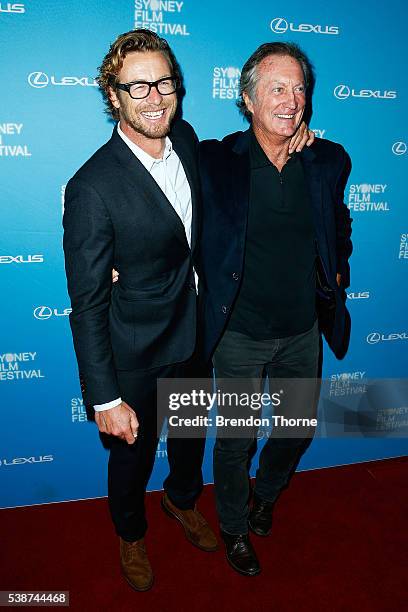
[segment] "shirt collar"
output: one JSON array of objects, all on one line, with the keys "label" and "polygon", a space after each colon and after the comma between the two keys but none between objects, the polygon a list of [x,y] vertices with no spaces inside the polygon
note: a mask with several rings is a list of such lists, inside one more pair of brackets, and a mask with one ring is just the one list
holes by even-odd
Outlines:
[{"label": "shirt collar", "polygon": [[259,143],[251,127],[250,134],[250,152],[251,168],[253,169],[265,167],[270,165],[270,162],[268,158]]},{"label": "shirt collar", "polygon": [[155,164],[159,163],[168,158],[171,154],[173,150],[171,140],[166,136],[163,158],[159,159],[155,158],[151,156],[127,137],[121,129],[118,121],[117,126],[117,130],[118,134],[131,150],[138,159],[150,173]]},{"label": "shirt collar", "polygon": [[[273,165],[270,161],[266,154],[259,143],[251,127],[250,129],[250,151],[251,169],[256,169],[265,167]],[[289,157],[287,164],[298,160],[298,153],[294,151]]]}]

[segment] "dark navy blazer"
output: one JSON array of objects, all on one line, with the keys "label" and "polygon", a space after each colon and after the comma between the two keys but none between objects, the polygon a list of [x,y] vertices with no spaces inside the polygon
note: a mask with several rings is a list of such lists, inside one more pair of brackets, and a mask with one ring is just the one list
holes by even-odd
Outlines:
[{"label": "dark navy blazer", "polygon": [[[65,264],[72,307],[70,319],[85,401],[92,404],[102,404],[121,396],[115,370],[147,369],[180,362],[189,358],[195,349],[197,304],[193,268],[200,269],[195,257],[198,233],[200,197],[197,164],[197,138],[191,126],[182,120],[173,124],[169,137],[183,165],[192,192],[192,238],[190,251],[182,221],[156,182],[114,129],[111,139],[90,158],[68,183],[65,194],[64,235]],[[119,281],[112,286],[112,267],[120,272]]]},{"label": "dark navy blazer", "polygon": [[[203,350],[208,358],[212,355],[226,326],[238,293],[243,272],[249,200],[250,174],[250,159],[249,154],[250,130],[229,135],[221,141],[213,140],[203,141],[200,145],[200,168],[203,197],[201,248],[200,256],[202,289],[201,304]],[[305,147],[300,154],[312,204],[317,254],[317,269],[320,282],[318,288],[318,312],[320,327],[337,358],[342,358],[347,351],[350,326],[350,320],[345,304],[345,289],[349,284],[349,269],[348,260],[352,251],[351,236],[351,221],[349,211],[343,200],[344,189],[351,167],[350,159],[341,145],[317,138],[310,148]],[[341,274],[341,287],[336,284],[336,273]]]}]

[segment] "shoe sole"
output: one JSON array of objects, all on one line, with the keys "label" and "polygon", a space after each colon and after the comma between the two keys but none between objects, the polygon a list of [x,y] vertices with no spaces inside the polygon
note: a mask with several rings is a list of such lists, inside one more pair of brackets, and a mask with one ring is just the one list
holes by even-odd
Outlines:
[{"label": "shoe sole", "polygon": [[252,577],[260,574],[261,572],[261,568],[259,568],[259,570],[252,572],[246,572],[238,568],[237,566],[232,563],[227,554],[226,553],[226,558],[228,563],[235,571],[244,576]]},{"label": "shoe sole", "polygon": [[201,550],[207,552],[214,552],[218,550],[218,545],[214,548],[207,548],[202,546],[193,540],[189,535],[188,531],[180,518],[169,508],[166,506],[163,497],[161,501],[161,506],[163,510],[169,517],[177,520],[182,526],[186,537],[189,542]]},{"label": "shoe sole", "polygon": [[266,532],[260,532],[254,528],[249,520],[248,521],[248,525],[251,531],[255,534],[260,537],[267,537],[270,535],[271,531],[271,529]]},{"label": "shoe sole", "polygon": [[150,583],[150,584],[145,587],[140,588],[130,581],[122,571],[122,575],[124,579],[131,588],[136,591],[141,592],[147,591],[152,588],[152,587],[154,583],[154,579],[153,577]]}]

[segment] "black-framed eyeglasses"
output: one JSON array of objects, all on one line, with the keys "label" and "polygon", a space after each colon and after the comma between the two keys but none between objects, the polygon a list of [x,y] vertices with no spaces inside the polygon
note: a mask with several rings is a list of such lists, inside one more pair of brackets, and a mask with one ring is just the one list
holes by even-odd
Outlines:
[{"label": "black-framed eyeglasses", "polygon": [[180,86],[179,80],[175,77],[165,77],[152,82],[140,81],[136,81],[128,83],[117,83],[113,86],[124,91],[125,91],[134,99],[142,99],[148,97],[151,91],[152,87],[155,87],[159,94],[163,96],[173,94]]}]

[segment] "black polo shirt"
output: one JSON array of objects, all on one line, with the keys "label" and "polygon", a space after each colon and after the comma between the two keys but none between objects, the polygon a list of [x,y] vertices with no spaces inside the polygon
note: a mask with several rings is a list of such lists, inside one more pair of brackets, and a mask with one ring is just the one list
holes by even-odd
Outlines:
[{"label": "black polo shirt", "polygon": [[251,131],[250,159],[251,165],[251,180],[245,256],[242,284],[227,329],[239,331],[259,340],[285,337],[303,333],[311,328],[316,318],[315,307],[315,240],[311,206],[301,160],[295,153],[280,171],[271,163]]}]

